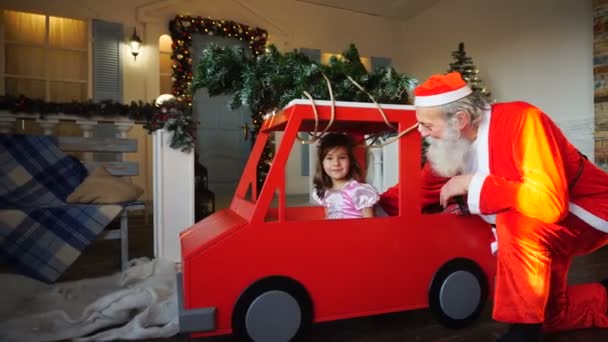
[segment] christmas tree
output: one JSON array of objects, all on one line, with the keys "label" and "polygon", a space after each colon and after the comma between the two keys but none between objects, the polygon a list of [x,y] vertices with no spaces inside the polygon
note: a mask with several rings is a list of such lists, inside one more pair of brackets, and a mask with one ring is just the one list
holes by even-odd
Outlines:
[{"label": "christmas tree", "polygon": [[457,51],[452,52],[453,62],[450,63],[448,72],[452,72],[456,71],[461,74],[465,81],[467,81],[473,92],[480,94],[489,102],[491,102],[491,94],[485,87],[477,75],[479,71],[473,63],[472,57],[467,56],[464,47],[464,43],[460,41]]}]

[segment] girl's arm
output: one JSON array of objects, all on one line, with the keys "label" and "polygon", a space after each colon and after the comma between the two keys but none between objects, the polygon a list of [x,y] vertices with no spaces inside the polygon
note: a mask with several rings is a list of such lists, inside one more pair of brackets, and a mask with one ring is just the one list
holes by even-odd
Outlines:
[{"label": "girl's arm", "polygon": [[374,211],[373,207],[367,207],[362,209],[362,214],[363,218],[369,218],[374,217]]}]

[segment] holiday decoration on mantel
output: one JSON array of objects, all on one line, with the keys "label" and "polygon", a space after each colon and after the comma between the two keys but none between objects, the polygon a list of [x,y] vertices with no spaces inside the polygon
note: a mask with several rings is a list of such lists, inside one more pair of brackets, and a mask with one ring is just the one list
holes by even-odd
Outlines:
[{"label": "holiday decoration on mantel", "polygon": [[458,71],[474,92],[480,94],[489,102],[491,102],[491,94],[485,87],[477,75],[479,71],[473,63],[472,57],[467,56],[464,47],[464,43],[460,42],[457,50],[452,53],[453,62],[450,63],[448,72]]}]

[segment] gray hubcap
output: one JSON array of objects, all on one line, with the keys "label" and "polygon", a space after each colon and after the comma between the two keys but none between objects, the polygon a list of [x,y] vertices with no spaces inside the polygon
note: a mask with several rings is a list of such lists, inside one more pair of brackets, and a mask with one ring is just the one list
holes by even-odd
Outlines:
[{"label": "gray hubcap", "polygon": [[465,319],[474,313],[481,301],[481,287],[478,280],[472,273],[465,271],[456,271],[448,276],[442,284],[439,295],[441,309],[449,317],[456,320]]},{"label": "gray hubcap", "polygon": [[251,304],[246,313],[246,328],[249,335],[255,342],[286,342],[295,336],[301,324],[302,319],[300,306],[296,300],[289,293],[277,290],[273,290],[264,293],[256,298]]}]

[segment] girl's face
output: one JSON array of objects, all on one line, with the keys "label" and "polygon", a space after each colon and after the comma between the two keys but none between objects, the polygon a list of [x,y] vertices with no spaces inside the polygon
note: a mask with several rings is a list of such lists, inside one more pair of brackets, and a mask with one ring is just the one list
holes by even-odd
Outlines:
[{"label": "girl's face", "polygon": [[349,172],[350,166],[350,160],[347,151],[345,147],[335,147],[327,152],[322,162],[323,169],[326,174],[334,181],[340,181],[345,180]]}]

